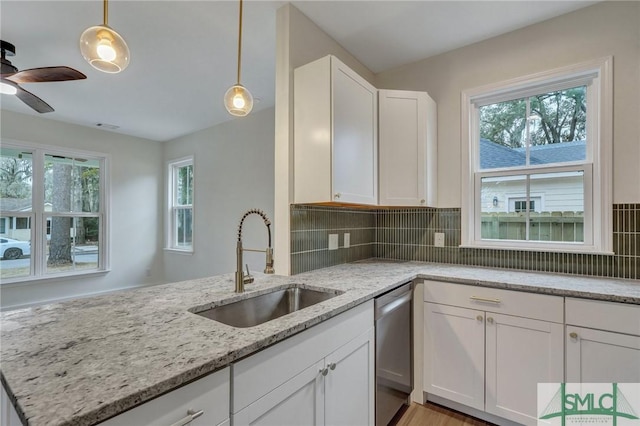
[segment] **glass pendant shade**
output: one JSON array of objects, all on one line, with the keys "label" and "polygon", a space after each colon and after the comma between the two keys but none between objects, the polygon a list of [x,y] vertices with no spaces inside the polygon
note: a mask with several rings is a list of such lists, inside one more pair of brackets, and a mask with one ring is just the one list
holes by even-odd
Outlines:
[{"label": "glass pendant shade", "polygon": [[246,116],[251,112],[253,105],[253,98],[250,92],[243,86],[238,83],[227,90],[224,96],[224,103],[226,108],[229,113],[235,116]]},{"label": "glass pendant shade", "polygon": [[124,70],[128,66],[130,58],[130,53],[127,45],[123,38],[115,31],[106,25],[100,25],[91,27],[85,30],[81,36],[80,41],[80,50],[85,60],[92,66],[100,71],[108,73],[118,73]]}]

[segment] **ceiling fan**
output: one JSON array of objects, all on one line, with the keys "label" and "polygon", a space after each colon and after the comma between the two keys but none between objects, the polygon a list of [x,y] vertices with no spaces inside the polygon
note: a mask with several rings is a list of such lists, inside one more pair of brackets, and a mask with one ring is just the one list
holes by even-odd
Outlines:
[{"label": "ceiling fan", "polygon": [[5,56],[15,56],[15,45],[0,39],[1,60],[0,85],[0,93],[5,94],[13,94],[30,107],[40,113],[45,113],[54,111],[54,109],[44,101],[32,93],[22,88],[19,84],[26,83],[51,82],[86,79],[86,75],[72,68],[64,66],[35,68],[19,71]]}]

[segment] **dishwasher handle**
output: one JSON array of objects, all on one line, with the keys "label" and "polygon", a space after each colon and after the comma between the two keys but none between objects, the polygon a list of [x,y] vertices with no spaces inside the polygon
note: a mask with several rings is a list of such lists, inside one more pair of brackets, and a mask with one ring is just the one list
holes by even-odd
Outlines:
[{"label": "dishwasher handle", "polygon": [[412,298],[412,293],[413,292],[409,291],[383,305],[376,307],[375,316],[375,320],[377,320],[383,316],[386,315],[402,306],[403,305],[411,302]]}]

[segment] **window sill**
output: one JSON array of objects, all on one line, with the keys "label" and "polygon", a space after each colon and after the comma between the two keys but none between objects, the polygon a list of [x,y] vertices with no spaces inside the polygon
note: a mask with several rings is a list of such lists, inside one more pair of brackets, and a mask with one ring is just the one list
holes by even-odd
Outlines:
[{"label": "window sill", "polygon": [[102,270],[98,270],[78,272],[54,274],[44,276],[32,277],[34,276],[24,277],[19,277],[11,279],[2,279],[0,286],[5,287],[10,287],[14,285],[24,285],[48,282],[53,282],[58,280],[79,279],[95,276],[105,275],[110,272],[110,269],[106,269]]},{"label": "window sill", "polygon": [[194,250],[192,249],[188,250],[184,249],[168,248],[164,248],[165,253],[166,252],[173,253],[181,255],[192,255],[194,254]]},{"label": "window sill", "polygon": [[612,251],[602,250],[592,246],[573,246],[565,244],[556,246],[527,244],[528,245],[520,245],[515,242],[498,242],[494,243],[490,242],[475,242],[473,243],[466,243],[459,246],[460,248],[481,249],[492,249],[497,250],[520,251],[542,252],[559,253],[567,253],[586,254],[612,256],[616,254]]}]

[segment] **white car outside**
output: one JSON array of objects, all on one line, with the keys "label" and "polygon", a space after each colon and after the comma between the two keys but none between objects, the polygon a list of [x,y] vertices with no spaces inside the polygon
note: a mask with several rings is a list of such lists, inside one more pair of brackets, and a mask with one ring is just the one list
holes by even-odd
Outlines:
[{"label": "white car outside", "polygon": [[21,241],[13,239],[7,238],[0,238],[0,258],[4,260],[11,260],[18,259],[23,256],[30,255],[30,241]]}]

